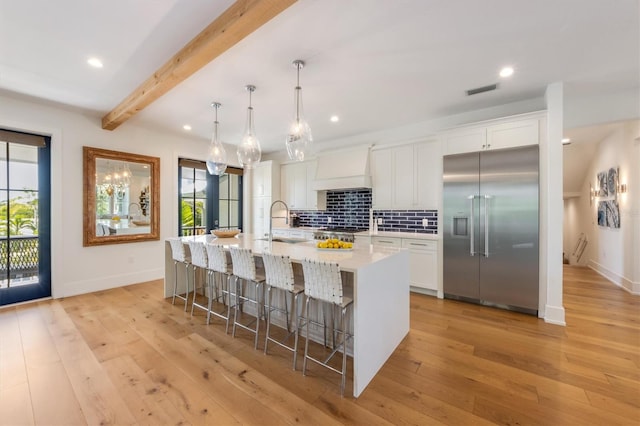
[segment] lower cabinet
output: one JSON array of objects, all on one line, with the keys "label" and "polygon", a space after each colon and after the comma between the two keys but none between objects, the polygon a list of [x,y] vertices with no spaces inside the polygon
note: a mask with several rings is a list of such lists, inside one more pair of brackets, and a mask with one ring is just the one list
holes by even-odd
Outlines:
[{"label": "lower cabinet", "polygon": [[313,231],[307,231],[299,229],[291,228],[276,228],[272,230],[273,237],[289,238],[309,240],[313,240]]},{"label": "lower cabinet", "polygon": [[428,290],[428,293],[435,295],[438,290],[438,242],[434,240],[417,239],[393,237],[371,236],[371,244],[375,247],[405,248],[409,250],[410,254],[410,285],[416,289],[421,289]]},{"label": "lower cabinet", "polygon": [[402,239],[402,247],[410,250],[410,282],[411,286],[434,291],[438,291],[438,272],[437,249],[437,242],[414,239]]}]

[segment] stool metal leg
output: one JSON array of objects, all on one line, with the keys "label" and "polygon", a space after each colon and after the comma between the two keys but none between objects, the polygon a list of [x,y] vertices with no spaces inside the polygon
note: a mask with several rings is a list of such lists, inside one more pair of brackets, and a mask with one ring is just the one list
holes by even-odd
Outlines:
[{"label": "stool metal leg", "polygon": [[306,307],[306,314],[305,331],[306,335],[305,348],[305,352],[304,356],[302,374],[306,376],[306,370],[308,354],[308,350],[310,337],[309,330],[309,312],[310,314],[309,307],[310,303],[312,299],[311,297],[307,297],[307,300],[305,305]]},{"label": "stool metal leg", "polygon": [[346,378],[347,344],[347,334],[345,326],[346,307],[341,309],[341,323],[342,337],[343,337],[342,341],[343,359],[342,363],[341,392],[341,396],[344,396],[344,392],[346,383]]}]

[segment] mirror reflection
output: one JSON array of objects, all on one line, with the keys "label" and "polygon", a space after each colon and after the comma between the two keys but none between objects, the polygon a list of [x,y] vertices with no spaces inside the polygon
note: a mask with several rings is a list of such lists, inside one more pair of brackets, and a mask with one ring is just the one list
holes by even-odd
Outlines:
[{"label": "mirror reflection", "polygon": [[141,233],[150,233],[150,173],[148,164],[96,158],[96,236]]},{"label": "mirror reflection", "polygon": [[84,147],[84,246],[116,243],[133,242],[159,239],[159,158],[88,147]]}]

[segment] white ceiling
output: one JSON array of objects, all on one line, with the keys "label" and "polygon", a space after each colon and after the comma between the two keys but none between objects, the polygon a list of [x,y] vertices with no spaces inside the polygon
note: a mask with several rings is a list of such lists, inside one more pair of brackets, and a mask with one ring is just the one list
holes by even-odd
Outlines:
[{"label": "white ceiling", "polygon": [[[213,113],[209,103],[215,100],[224,104],[219,115],[221,139],[233,145],[241,139],[248,100],[245,84],[257,85],[253,98],[257,133],[265,152],[282,151],[287,124],[293,114],[294,58],[308,62],[301,74],[305,112],[318,146],[335,139],[541,96],[550,82],[564,81],[566,96],[592,96],[622,90],[639,90],[639,2],[635,0],[300,0],[123,125],[135,123],[180,133],[184,124],[192,125],[191,134],[207,143],[212,131]],[[107,113],[233,2],[229,0],[84,0],[0,0],[0,89],[85,108],[100,117]],[[464,90],[499,82],[499,90],[467,98]],[[502,81],[497,74],[503,65],[513,65],[516,71],[512,78]],[[85,64],[89,56],[97,56],[104,61],[103,69],[92,69]],[[328,122],[332,114],[340,115],[340,123]]]}]

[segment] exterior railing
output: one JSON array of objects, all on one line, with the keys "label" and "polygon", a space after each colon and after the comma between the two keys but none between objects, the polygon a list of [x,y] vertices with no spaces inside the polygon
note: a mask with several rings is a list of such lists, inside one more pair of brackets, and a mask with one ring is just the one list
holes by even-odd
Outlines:
[{"label": "exterior railing", "polygon": [[206,233],[206,229],[205,225],[200,227],[195,227],[195,232],[194,234],[194,229],[193,227],[187,228],[186,227],[182,229],[183,236],[185,236],[202,235]]},{"label": "exterior railing", "polygon": [[11,237],[0,237],[0,280],[32,277],[39,275],[39,241],[38,236],[13,236]]}]

